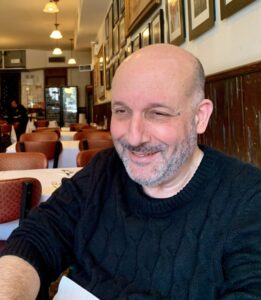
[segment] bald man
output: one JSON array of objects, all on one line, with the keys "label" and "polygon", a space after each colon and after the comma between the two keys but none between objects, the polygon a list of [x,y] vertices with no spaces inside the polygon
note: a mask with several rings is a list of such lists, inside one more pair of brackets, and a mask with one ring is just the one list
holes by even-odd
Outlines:
[{"label": "bald man", "polygon": [[117,70],[112,83],[112,109],[111,132],[115,147],[101,152],[84,168],[71,179],[65,179],[48,201],[36,208],[12,235],[0,261],[0,299],[34,299],[38,295],[38,300],[46,288],[61,272],[70,266],[70,278],[100,299],[178,299],[202,300],[223,299],[261,299],[261,170],[246,164],[208,147],[197,144],[197,136],[205,131],[213,109],[212,102],[204,97],[204,72],[200,63],[194,56],[182,49],[168,44],[158,44],[149,46],[137,51],[125,60]]}]

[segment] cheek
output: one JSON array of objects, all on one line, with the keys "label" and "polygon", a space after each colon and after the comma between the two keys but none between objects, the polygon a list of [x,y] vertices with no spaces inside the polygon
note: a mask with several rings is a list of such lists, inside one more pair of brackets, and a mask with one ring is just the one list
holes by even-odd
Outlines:
[{"label": "cheek", "polygon": [[124,125],[124,122],[120,122],[114,118],[113,117],[112,115],[111,122],[110,131],[113,138],[116,139],[122,136],[127,131],[126,129],[126,125]]}]

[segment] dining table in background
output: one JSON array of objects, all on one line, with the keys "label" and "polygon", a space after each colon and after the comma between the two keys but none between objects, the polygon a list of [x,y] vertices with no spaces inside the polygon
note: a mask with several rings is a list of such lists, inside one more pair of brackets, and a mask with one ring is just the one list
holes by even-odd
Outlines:
[{"label": "dining table in background", "polygon": [[[63,148],[63,149],[59,157],[58,168],[76,167],[76,158],[79,151],[79,141],[75,140],[61,140]],[[6,152],[11,153],[17,152],[16,151],[15,147],[15,143],[7,147]],[[53,159],[48,162],[49,167],[53,166]]]},{"label": "dining table in background", "polygon": [[[55,190],[55,189],[59,187],[63,178],[70,178],[82,168],[76,168],[68,168],[46,169],[20,170],[4,171],[0,171],[0,180],[11,179],[25,177],[30,177],[37,178],[41,182],[42,188],[42,193],[40,202],[46,201]],[[6,223],[0,224],[0,240],[6,240],[13,230],[17,227],[19,222],[18,220],[16,220]]]}]

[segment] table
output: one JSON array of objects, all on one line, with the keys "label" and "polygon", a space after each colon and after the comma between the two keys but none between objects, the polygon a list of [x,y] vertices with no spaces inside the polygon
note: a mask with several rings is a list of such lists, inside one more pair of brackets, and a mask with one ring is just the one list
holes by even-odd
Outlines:
[{"label": "table", "polygon": [[[79,141],[70,140],[72,141],[64,140],[60,141],[62,142],[63,149],[59,157],[59,160],[58,167],[61,168],[76,167],[76,158],[79,151]],[[15,143],[11,145],[6,149],[6,152],[16,152],[15,147]],[[49,164],[49,168],[53,166],[53,160],[50,160],[48,164]]]},{"label": "table", "polygon": [[61,131],[60,134],[60,140],[73,140],[73,137],[76,132],[77,131]]},{"label": "table", "polygon": [[[37,178],[41,182],[42,188],[41,203],[47,200],[56,188],[60,185],[62,178],[66,177],[69,178],[82,168],[58,168],[56,169],[42,169],[26,170],[4,171],[0,171],[0,180],[7,179],[19,178],[24,177],[30,177]],[[19,220],[16,220],[11,222],[0,224],[0,240],[5,240],[18,225]]]}]

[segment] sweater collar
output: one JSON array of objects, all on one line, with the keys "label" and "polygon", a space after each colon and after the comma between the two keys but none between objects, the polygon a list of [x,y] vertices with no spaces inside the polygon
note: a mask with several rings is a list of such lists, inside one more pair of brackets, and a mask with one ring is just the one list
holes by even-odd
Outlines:
[{"label": "sweater collar", "polygon": [[174,196],[167,198],[154,198],[149,196],[144,193],[142,187],[136,183],[127,176],[126,188],[129,207],[132,212],[139,215],[162,215],[179,208],[183,206],[192,201],[193,201],[198,193],[201,193],[203,189],[207,186],[217,167],[216,161],[218,152],[210,148],[205,146],[201,146],[201,150],[204,152],[204,156],[199,166],[194,175],[187,185],[178,193]]}]

